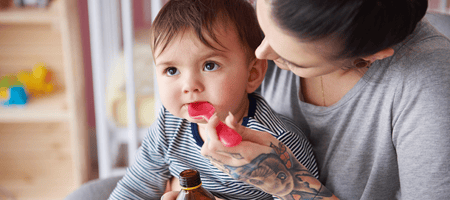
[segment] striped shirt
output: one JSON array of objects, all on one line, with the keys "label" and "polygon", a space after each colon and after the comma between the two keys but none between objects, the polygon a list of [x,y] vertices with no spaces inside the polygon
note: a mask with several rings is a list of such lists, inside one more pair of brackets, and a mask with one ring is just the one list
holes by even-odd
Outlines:
[{"label": "striped shirt", "polygon": [[[109,199],[113,200],[118,199],[155,199],[159,200],[165,190],[166,182],[173,176],[178,178],[181,171],[188,169],[197,169],[200,173],[203,187],[211,192],[217,197],[224,199],[278,199],[253,186],[241,181],[235,180],[212,165],[206,158],[201,155],[201,147],[203,143],[198,131],[197,124],[189,122],[185,119],[175,117],[162,107],[160,114],[154,124],[150,127],[149,132],[145,137],[141,146],[137,154],[136,161],[132,166],[128,168],[124,177],[117,185]],[[318,176],[317,165],[312,151],[312,147],[301,130],[297,128],[288,119],[278,115],[271,109],[263,98],[256,94],[249,94],[249,107],[248,116],[243,119],[242,125],[255,130],[269,132],[288,147],[289,147],[298,160],[314,175]]]}]

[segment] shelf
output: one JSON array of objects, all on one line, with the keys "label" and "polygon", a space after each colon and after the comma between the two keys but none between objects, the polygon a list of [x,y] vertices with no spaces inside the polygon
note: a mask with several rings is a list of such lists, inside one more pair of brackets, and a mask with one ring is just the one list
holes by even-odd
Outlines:
[{"label": "shelf", "polygon": [[58,17],[57,11],[56,13],[54,7],[60,2],[56,1],[50,4],[47,8],[18,8],[14,7],[5,9],[0,11],[0,23],[31,24],[52,24],[57,21]]},{"label": "shelf", "polygon": [[22,107],[14,106],[8,107],[0,106],[0,123],[9,122],[55,122],[69,119],[68,118],[68,111],[65,98],[66,92],[58,92],[45,97],[32,98],[28,101],[26,105]]},{"label": "shelf", "polygon": [[73,184],[75,177],[72,172],[74,163],[71,157],[71,142],[67,138],[71,137],[67,123],[6,123],[0,125],[0,156],[1,160],[0,165],[0,172],[3,172],[0,176],[0,185],[12,193],[18,199],[22,200],[26,199],[39,200],[59,200],[63,199],[77,187]]},{"label": "shelf", "polygon": [[28,102],[22,106],[15,105],[6,107],[0,103],[0,187],[10,191],[19,200],[61,200],[90,179],[91,167],[89,147],[89,137],[85,101],[85,88],[82,43],[78,11],[78,0],[51,0],[50,5],[45,8],[36,8],[28,7],[22,8],[12,7],[0,10],[0,72],[0,76],[15,75],[23,70],[30,71],[35,64],[39,62],[45,63],[51,72],[52,83],[55,90],[50,94],[37,97],[29,97]]}]

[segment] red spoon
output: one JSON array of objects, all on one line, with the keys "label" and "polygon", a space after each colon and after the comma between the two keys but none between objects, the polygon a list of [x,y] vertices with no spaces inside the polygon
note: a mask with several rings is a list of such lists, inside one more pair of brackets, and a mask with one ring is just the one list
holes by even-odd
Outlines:
[{"label": "red spoon", "polygon": [[[216,131],[219,139],[225,147],[232,147],[238,145],[242,141],[242,137],[235,131],[227,126],[227,125],[220,121],[216,128]],[[189,104],[188,109],[189,116],[195,119],[201,119],[205,117],[207,121],[211,118],[215,111],[215,109],[210,103],[206,102],[197,102]]]}]

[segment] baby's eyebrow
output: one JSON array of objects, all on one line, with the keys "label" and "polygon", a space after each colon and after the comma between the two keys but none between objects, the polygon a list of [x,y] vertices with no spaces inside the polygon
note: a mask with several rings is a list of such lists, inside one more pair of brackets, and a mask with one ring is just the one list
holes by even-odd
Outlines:
[{"label": "baby's eyebrow", "polygon": [[[216,57],[220,57],[228,59],[228,57],[226,53],[219,51],[215,50],[211,50],[204,53],[198,57],[197,61],[201,61],[206,60],[209,58]],[[174,66],[178,64],[173,60],[168,60],[159,63],[155,63],[155,65],[158,69],[158,67],[169,66]]]},{"label": "baby's eyebrow", "polygon": [[172,66],[176,64],[172,61],[164,61],[166,62],[159,63],[155,63],[155,66],[157,67],[168,66]]},{"label": "baby's eyebrow", "polygon": [[223,57],[227,58],[226,54],[216,50],[212,50],[200,57],[200,60],[204,60],[208,58],[215,57]]}]

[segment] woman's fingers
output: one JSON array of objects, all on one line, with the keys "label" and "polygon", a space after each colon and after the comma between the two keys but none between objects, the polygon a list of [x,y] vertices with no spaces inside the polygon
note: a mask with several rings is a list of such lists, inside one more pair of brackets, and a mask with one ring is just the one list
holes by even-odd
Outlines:
[{"label": "woman's fingers", "polygon": [[179,191],[172,191],[165,193],[161,198],[161,200],[176,200],[177,197],[179,193]]},{"label": "woman's fingers", "polygon": [[239,133],[238,129],[240,128],[240,125],[239,127],[236,119],[232,113],[230,112],[229,111],[227,118],[226,116],[225,123],[226,125]]},{"label": "woman's fingers", "polygon": [[226,125],[234,130],[242,136],[243,140],[239,145],[232,147],[226,147],[220,142],[215,128],[219,122],[219,119],[216,114],[211,117],[206,127],[206,141],[201,150],[201,154],[213,162],[229,166],[241,166],[250,163],[258,156],[265,153],[269,153],[272,151],[271,144],[277,144],[278,140],[269,133],[260,131],[253,130],[238,124],[234,116],[230,112],[225,121]]},{"label": "woman's fingers", "polygon": [[231,112],[228,113],[230,114],[226,117],[225,122],[226,125],[234,130],[242,136],[243,141],[248,141],[256,143],[261,145],[270,146],[270,142],[276,139],[271,134],[264,132],[253,130],[243,126],[243,125],[237,123],[237,121],[234,116]]},{"label": "woman's fingers", "polygon": [[206,137],[207,137],[204,145],[207,145],[209,149],[213,149],[216,147],[223,146],[221,142],[219,140],[216,130],[216,128],[219,123],[219,119],[216,113],[209,119],[209,120],[206,127]]}]

